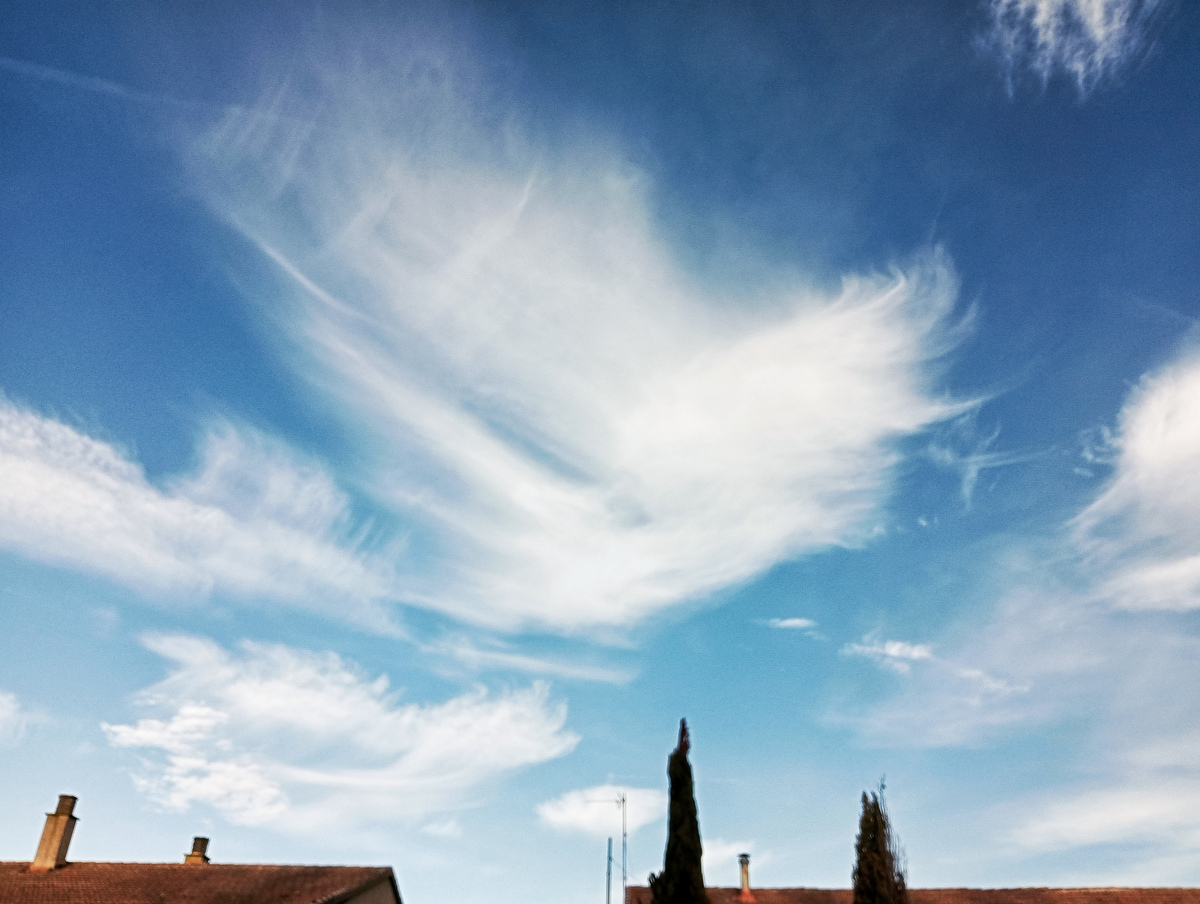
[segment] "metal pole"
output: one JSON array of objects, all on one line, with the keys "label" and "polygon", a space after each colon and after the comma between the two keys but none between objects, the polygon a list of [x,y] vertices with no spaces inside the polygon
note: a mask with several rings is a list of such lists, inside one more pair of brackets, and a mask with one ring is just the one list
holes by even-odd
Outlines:
[{"label": "metal pole", "polygon": [[619,799],[622,810],[622,899],[621,904],[626,904],[627,894],[627,805],[626,794],[622,792]]},{"label": "metal pole", "polygon": [[609,836],[608,841],[607,868],[606,877],[606,904],[611,904],[611,885],[612,875],[613,853],[613,839]]}]

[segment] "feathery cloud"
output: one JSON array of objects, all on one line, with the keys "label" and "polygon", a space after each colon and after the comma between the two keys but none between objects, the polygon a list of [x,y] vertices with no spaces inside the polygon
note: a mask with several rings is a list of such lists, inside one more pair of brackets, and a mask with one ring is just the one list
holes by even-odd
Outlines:
[{"label": "feathery cloud", "polygon": [[142,640],[149,649],[173,663],[167,678],[139,694],[137,704],[160,714],[129,725],[103,724],[112,746],[143,751],[137,784],[152,800],[170,809],[186,809],[196,803],[210,805],[234,823],[267,824],[290,831],[349,830],[380,821],[413,819],[462,806],[487,783],[513,771],[567,754],[579,739],[564,729],[566,706],[551,703],[544,684],[495,696],[480,689],[437,705],[402,704],[384,676],[372,679],[334,653],[317,653],[246,641],[233,653],[204,638],[176,635],[149,635]]},{"label": "feathery cloud", "polygon": [[1085,96],[1103,82],[1111,78],[1143,52],[1148,39],[1148,27],[1161,0],[989,0],[990,31],[985,41],[1000,56],[1011,91],[1015,70],[1028,66],[1045,85],[1055,73],[1062,72],[1074,81],[1080,95]]},{"label": "feathery cloud", "polygon": [[964,408],[936,394],[932,377],[957,335],[947,324],[958,288],[949,260],[933,251],[888,274],[847,278],[837,291],[816,291],[785,273],[764,272],[760,290],[721,291],[684,274],[656,226],[646,177],[600,146],[534,147],[511,116],[496,109],[459,69],[419,51],[399,76],[337,66],[317,70],[308,93],[274,95],[261,113],[233,112],[207,136],[196,159],[197,186],[215,210],[242,231],[284,275],[288,303],[281,313],[295,363],[323,399],[334,399],[363,443],[367,485],[380,505],[404,519],[425,542],[427,566],[404,574],[403,598],[470,622],[506,629],[532,625],[567,631],[625,625],[751,577],[783,559],[868,540],[887,498],[901,440]]},{"label": "feathery cloud", "polygon": [[1105,576],[1096,592],[1123,608],[1181,610],[1200,609],[1200,485],[1195,476],[1200,473],[1200,354],[1192,354],[1143,379],[1122,410],[1117,431],[1110,444],[1115,453],[1114,475],[1098,498],[1077,517],[1073,525],[1075,540],[1088,556],[1089,565]]},{"label": "feathery cloud", "polygon": [[[913,674],[894,697],[874,707],[855,723],[863,735],[877,743],[922,746],[974,745],[995,734],[1088,713],[1094,749],[1100,752],[1081,784],[1031,796],[996,817],[997,839],[1033,850],[1061,850],[1107,844],[1153,844],[1158,859],[1135,868],[1160,877],[1192,859],[1200,833],[1196,804],[1200,790],[1200,732],[1180,729],[1200,720],[1200,677],[1193,666],[1200,654],[1200,639],[1183,615],[1200,607],[1200,585],[1190,568],[1200,551],[1200,494],[1194,477],[1200,470],[1200,359],[1193,350],[1144,378],[1127,399],[1113,431],[1101,431],[1103,451],[1092,458],[1113,471],[1094,499],[1057,538],[1007,550],[1002,561],[982,570],[981,577],[1003,592],[989,620],[962,638]],[[1044,563],[1059,560],[1055,575],[1048,574]]]},{"label": "feathery cloud", "polygon": [[148,482],[139,466],[112,445],[0,399],[0,542],[0,546],[41,561],[95,573],[152,594],[202,595],[215,591],[324,609],[380,630],[394,630],[381,603],[392,587],[385,565],[357,550],[349,532],[347,499],[320,469],[300,462],[281,444],[255,432],[218,424],[204,437],[199,471],[162,489]]}]

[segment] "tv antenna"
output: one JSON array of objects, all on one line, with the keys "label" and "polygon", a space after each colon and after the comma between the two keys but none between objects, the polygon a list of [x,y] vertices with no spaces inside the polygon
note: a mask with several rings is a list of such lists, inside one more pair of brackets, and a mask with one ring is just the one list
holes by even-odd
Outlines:
[{"label": "tv antenna", "polygon": [[[615,798],[589,799],[588,803],[614,803],[621,809],[622,823],[622,895],[621,904],[625,904],[627,893],[627,796],[623,789]],[[610,846],[609,862],[611,870],[611,848]],[[611,904],[607,899],[605,904]]]}]

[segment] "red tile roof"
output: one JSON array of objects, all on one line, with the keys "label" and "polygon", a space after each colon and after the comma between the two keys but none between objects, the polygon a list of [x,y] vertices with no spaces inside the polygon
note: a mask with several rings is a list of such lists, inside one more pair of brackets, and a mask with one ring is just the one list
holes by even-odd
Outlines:
[{"label": "red tile roof", "polygon": [[[1021,888],[999,889],[944,888],[940,889],[909,889],[910,904],[1200,904],[1200,888]],[[852,891],[847,889],[786,888],[753,888],[752,893],[757,904],[852,904]],[[707,888],[711,904],[738,904],[740,888]],[[627,889],[626,904],[652,904],[649,887],[633,886]]]},{"label": "red tile roof", "polygon": [[395,880],[390,867],[307,866],[219,864],[195,865],[150,863],[71,863],[49,872],[30,872],[28,862],[0,862],[0,900],[5,904],[199,904],[338,904],[379,884],[388,882],[395,891]]}]

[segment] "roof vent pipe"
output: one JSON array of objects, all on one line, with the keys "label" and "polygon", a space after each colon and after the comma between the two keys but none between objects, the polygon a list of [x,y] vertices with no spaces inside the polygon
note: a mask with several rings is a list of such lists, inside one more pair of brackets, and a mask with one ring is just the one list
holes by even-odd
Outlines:
[{"label": "roof vent pipe", "polygon": [[77,819],[72,814],[78,798],[68,795],[60,795],[55,813],[48,813],[36,855],[30,866],[31,871],[49,871],[65,865],[67,853]]},{"label": "roof vent pipe", "polygon": [[209,863],[209,859],[206,855],[209,838],[197,836],[193,840],[193,845],[192,850],[189,854],[185,855],[184,864],[197,864],[201,865]]},{"label": "roof vent pipe", "polygon": [[741,878],[741,890],[737,900],[746,904],[753,904],[756,900],[750,889],[749,868],[750,855],[747,853],[741,853],[738,858],[740,866]]}]

